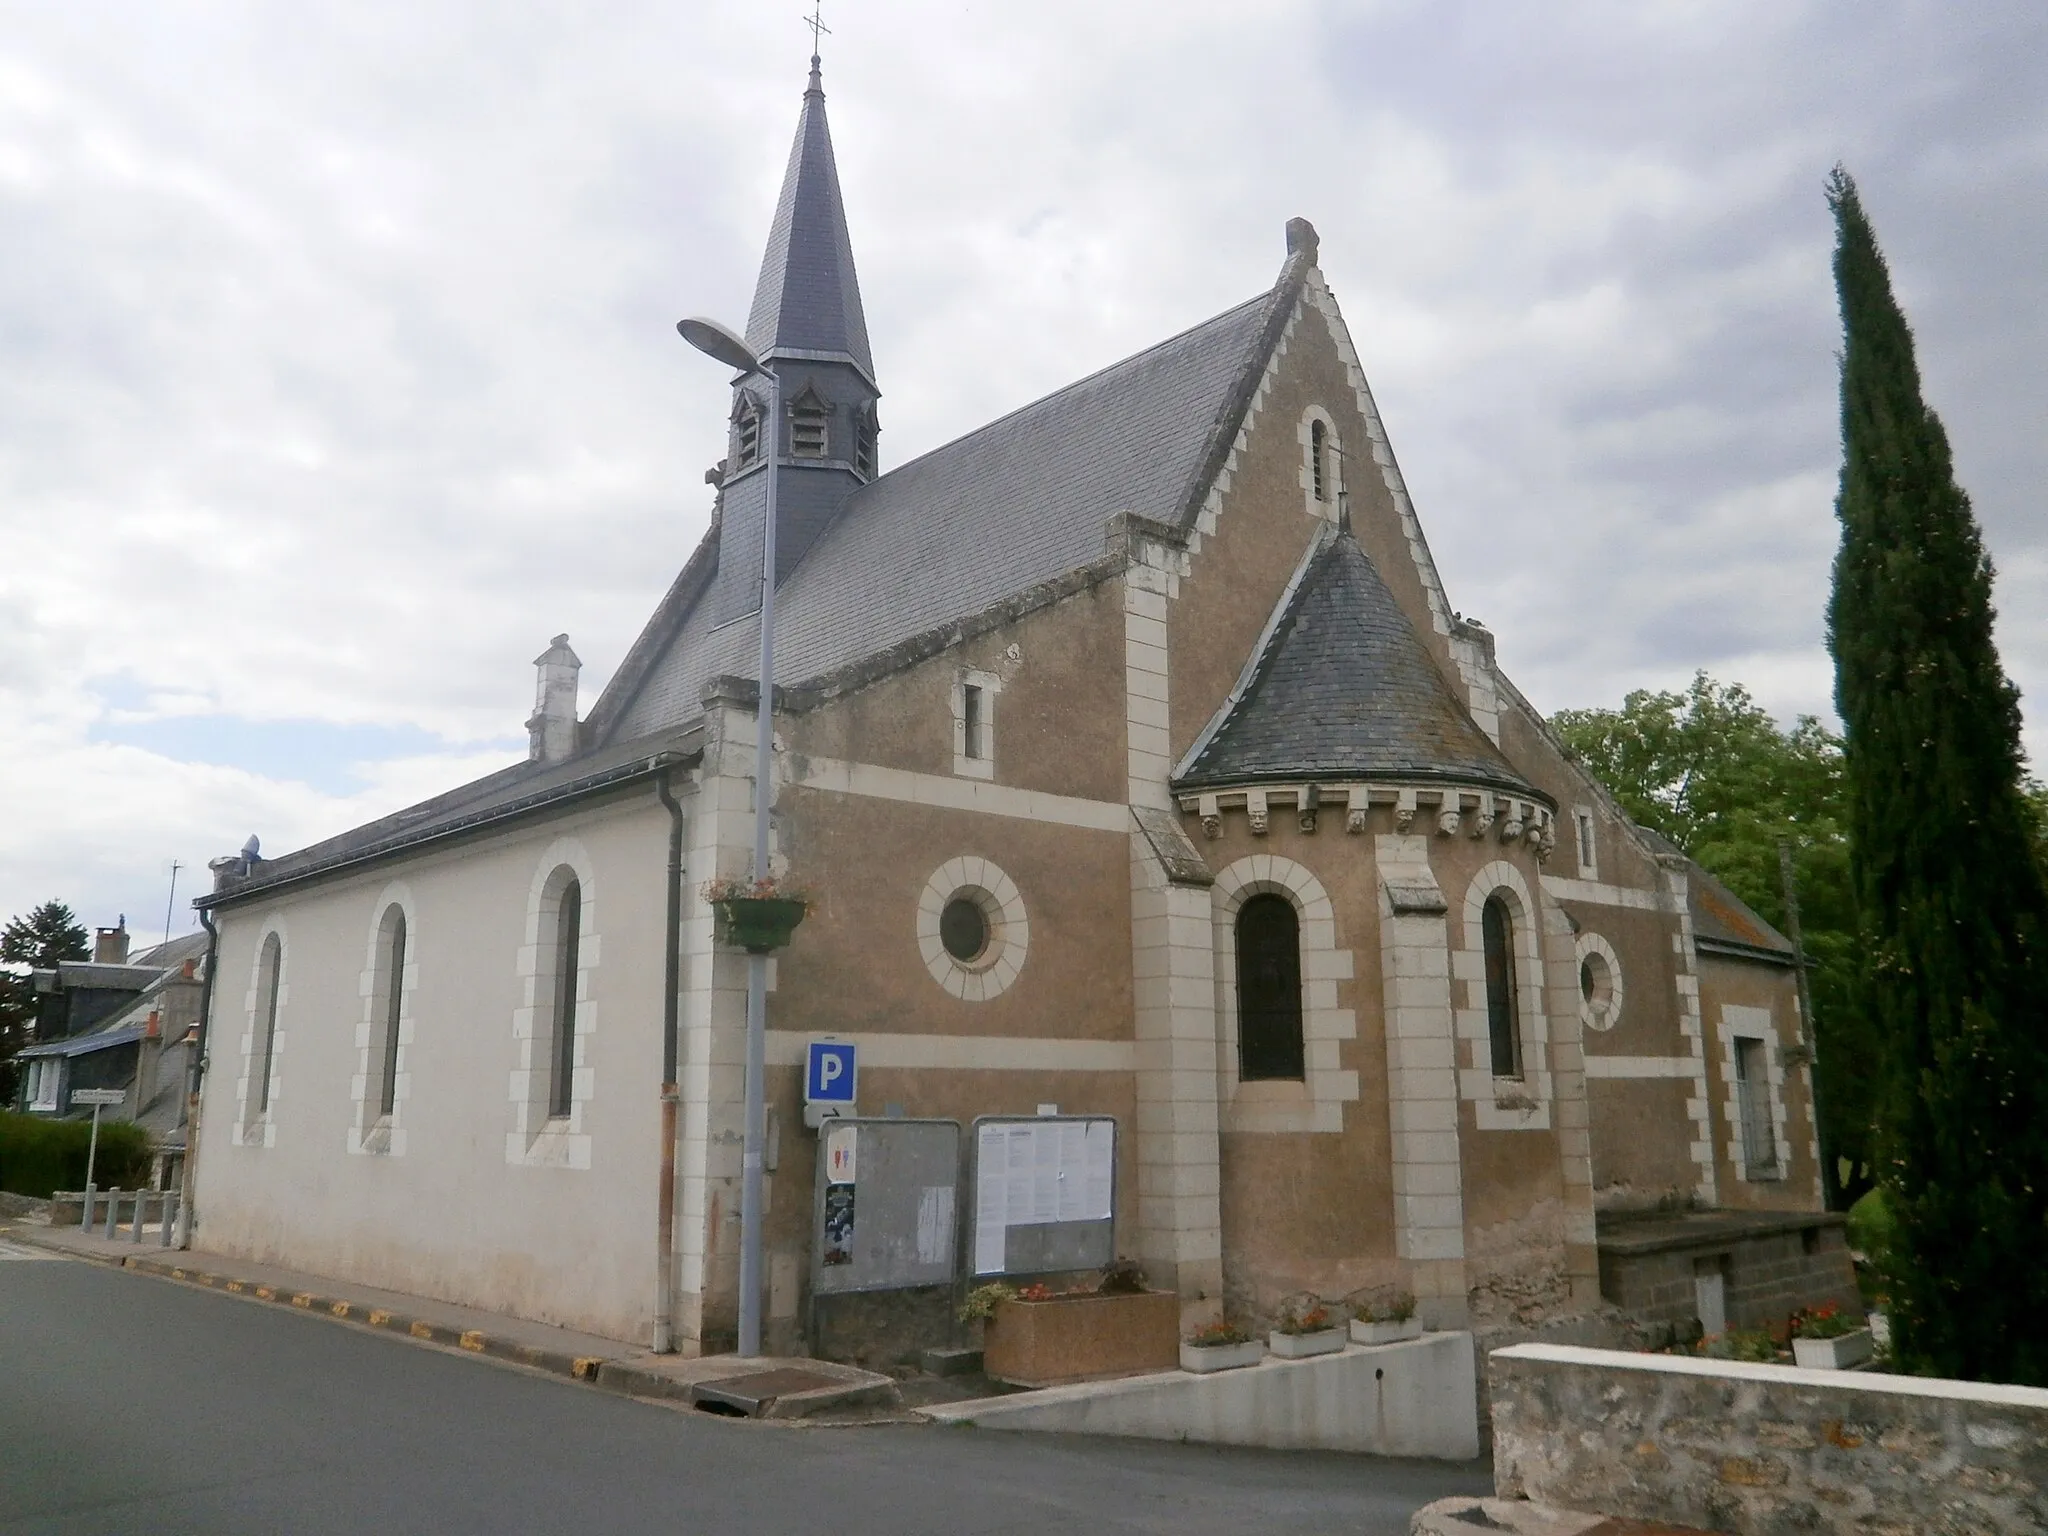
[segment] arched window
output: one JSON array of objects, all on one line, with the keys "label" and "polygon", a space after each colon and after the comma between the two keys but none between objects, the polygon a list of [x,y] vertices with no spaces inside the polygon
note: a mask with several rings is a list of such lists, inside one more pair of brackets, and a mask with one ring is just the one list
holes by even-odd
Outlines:
[{"label": "arched window", "polygon": [[1310,433],[1310,447],[1312,494],[1317,501],[1329,501],[1327,465],[1327,429],[1323,421],[1316,419],[1311,422]]},{"label": "arched window", "polygon": [[1235,927],[1238,980],[1240,1077],[1243,1081],[1305,1079],[1299,921],[1292,903],[1280,895],[1264,893],[1251,896],[1238,911]]},{"label": "arched window", "polygon": [[1515,968],[1513,918],[1506,899],[1498,892],[1487,899],[1481,912],[1491,1064],[1494,1077],[1519,1077],[1521,1073],[1519,1030],[1519,1009]]},{"label": "arched window", "polygon": [[266,937],[261,951],[257,997],[260,1012],[255,1057],[251,1065],[253,1091],[250,1096],[251,1118],[257,1118],[268,1111],[282,970],[281,938],[274,932]]},{"label": "arched window", "polygon": [[821,459],[828,456],[829,440],[829,408],[824,400],[811,389],[807,388],[791,405],[790,450],[792,457]]},{"label": "arched window", "polygon": [[390,1116],[395,1110],[399,1046],[407,946],[407,927],[404,909],[394,902],[387,910],[381,927],[379,968],[382,990],[379,999],[382,1034],[380,1057],[378,1112]]},{"label": "arched window", "polygon": [[548,1111],[549,1118],[566,1118],[571,1114],[573,1073],[575,1064],[575,1031],[579,969],[579,948],[582,904],[580,883],[572,878],[562,891],[558,901],[556,927]]}]

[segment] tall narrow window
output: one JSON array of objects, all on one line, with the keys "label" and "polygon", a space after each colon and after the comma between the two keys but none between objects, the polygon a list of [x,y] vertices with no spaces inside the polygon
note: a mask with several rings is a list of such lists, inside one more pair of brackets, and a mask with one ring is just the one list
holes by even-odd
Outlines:
[{"label": "tall narrow window", "polygon": [[983,689],[975,684],[962,684],[963,755],[970,759],[983,759],[986,755],[983,738]]},{"label": "tall narrow window", "polygon": [[388,1116],[395,1110],[400,1032],[404,988],[403,981],[407,947],[407,928],[404,910],[395,904],[388,909],[384,923],[384,947],[383,966],[385,992],[381,1000],[383,1037],[380,1065],[379,1113]]},{"label": "tall narrow window", "polygon": [[829,437],[828,432],[829,411],[827,405],[814,393],[807,390],[791,407],[791,456],[799,458],[824,458],[828,456]]},{"label": "tall narrow window", "polygon": [[1240,1076],[1243,1081],[1305,1079],[1299,923],[1294,907],[1285,897],[1259,893],[1245,902],[1237,916],[1235,928],[1238,979]]},{"label": "tall narrow window", "polygon": [[268,1111],[282,970],[281,939],[273,932],[264,941],[259,969],[258,1005],[261,1010],[255,1057],[251,1068],[254,1079],[252,1095],[253,1114],[259,1117]]},{"label": "tall narrow window", "polygon": [[1575,813],[1579,873],[1589,877],[1597,876],[1596,849],[1593,818],[1590,811],[1580,810]]},{"label": "tall narrow window", "polygon": [[1310,447],[1312,490],[1315,500],[1328,501],[1327,450],[1327,429],[1321,419],[1311,421],[1310,436]]},{"label": "tall narrow window", "polygon": [[1512,1078],[1521,1076],[1518,1021],[1519,1013],[1515,968],[1513,921],[1506,899],[1497,893],[1487,899],[1482,911],[1482,930],[1491,1067],[1494,1076]]},{"label": "tall narrow window", "polygon": [[1734,1042],[1738,1114],[1746,1171],[1749,1177],[1775,1177],[1778,1171],[1778,1156],[1770,1102],[1766,1043],[1760,1039],[1737,1037]]},{"label": "tall narrow window", "polygon": [[575,1020],[577,1004],[581,905],[580,883],[572,879],[562,892],[558,905],[555,957],[553,1024],[548,1111],[550,1118],[567,1118],[571,1113],[573,1073],[575,1062]]}]

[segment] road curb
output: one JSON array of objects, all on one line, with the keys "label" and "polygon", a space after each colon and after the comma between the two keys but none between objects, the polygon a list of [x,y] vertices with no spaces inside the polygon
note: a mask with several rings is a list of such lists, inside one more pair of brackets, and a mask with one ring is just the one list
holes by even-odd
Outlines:
[{"label": "road curb", "polygon": [[[665,1396],[671,1393],[640,1390],[639,1379],[660,1380],[647,1372],[606,1373],[602,1367],[619,1363],[616,1357],[579,1355],[515,1342],[479,1329],[463,1330],[341,1297],[292,1289],[153,1256],[105,1254],[39,1238],[17,1227],[10,1234],[18,1240],[74,1258],[316,1314],[359,1327],[378,1330],[527,1367],[624,1394]],[[633,1387],[607,1383],[606,1374],[636,1383]]]}]

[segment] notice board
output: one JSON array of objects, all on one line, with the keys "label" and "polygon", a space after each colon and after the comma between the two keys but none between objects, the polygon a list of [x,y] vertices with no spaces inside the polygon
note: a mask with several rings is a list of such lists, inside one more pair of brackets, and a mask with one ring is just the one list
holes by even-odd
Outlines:
[{"label": "notice board", "polygon": [[820,1131],[813,1222],[813,1294],[837,1294],[951,1284],[957,1274],[956,1195],[960,1174],[960,1124],[950,1120],[846,1118],[829,1119]]},{"label": "notice board", "polygon": [[974,1276],[1031,1274],[1105,1267],[1115,1259],[1115,1179],[1116,1123],[1113,1117],[1074,1116],[982,1117],[973,1126],[972,1230],[968,1266]]}]

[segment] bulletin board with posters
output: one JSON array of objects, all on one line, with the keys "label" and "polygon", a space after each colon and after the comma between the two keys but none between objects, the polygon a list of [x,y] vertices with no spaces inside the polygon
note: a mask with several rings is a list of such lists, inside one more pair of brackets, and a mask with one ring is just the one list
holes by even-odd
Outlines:
[{"label": "bulletin board with posters", "polygon": [[973,1174],[968,1269],[974,1277],[1031,1275],[1105,1267],[1115,1260],[1116,1122],[1113,1117],[1044,1115],[1028,1117],[985,1117],[975,1120],[972,1132]]},{"label": "bulletin board with posters", "polygon": [[960,1124],[951,1120],[844,1118],[829,1119],[820,1130],[813,1224],[813,1295],[824,1295],[948,1285],[958,1273],[956,1198],[960,1175]]}]

